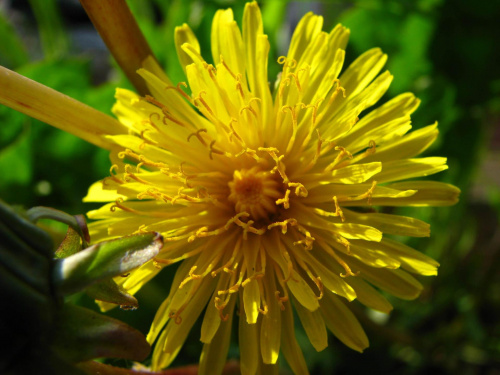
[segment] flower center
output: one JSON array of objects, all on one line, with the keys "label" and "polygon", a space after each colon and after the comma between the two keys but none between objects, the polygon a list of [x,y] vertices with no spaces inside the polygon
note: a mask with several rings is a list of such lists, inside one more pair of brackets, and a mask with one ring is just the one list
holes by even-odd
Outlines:
[{"label": "flower center", "polygon": [[251,216],[253,220],[260,220],[268,218],[277,212],[277,208],[276,200],[280,198],[283,194],[280,190],[280,184],[276,178],[276,176],[268,171],[263,171],[258,167],[254,167],[250,169],[243,169],[234,171],[233,180],[229,182],[230,192],[228,200],[235,204],[235,210],[237,213],[246,212]]}]

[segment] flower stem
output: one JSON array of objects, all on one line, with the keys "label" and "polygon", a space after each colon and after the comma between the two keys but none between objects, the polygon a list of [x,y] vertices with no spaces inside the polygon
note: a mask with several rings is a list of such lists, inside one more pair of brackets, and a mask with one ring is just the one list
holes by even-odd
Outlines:
[{"label": "flower stem", "polygon": [[80,0],[89,17],[113,56],[128,78],[142,96],[149,93],[144,80],[135,72],[141,67],[144,60],[149,56],[154,56],[147,42],[137,24],[129,8],[124,0]]},{"label": "flower stem", "polygon": [[59,92],[25,77],[4,67],[0,66],[0,103],[41,121],[77,136],[102,148],[111,149],[114,144],[106,139],[106,135],[126,134],[127,130],[119,121],[105,114]]}]

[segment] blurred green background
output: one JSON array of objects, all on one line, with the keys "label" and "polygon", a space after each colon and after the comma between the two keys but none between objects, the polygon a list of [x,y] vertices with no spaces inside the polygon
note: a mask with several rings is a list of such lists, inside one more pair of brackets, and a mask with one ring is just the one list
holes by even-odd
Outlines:
[{"label": "blurred green background", "polygon": [[[356,374],[364,372],[391,374],[500,374],[500,46],[500,2],[488,0],[338,0],[317,2],[269,0],[260,2],[266,31],[271,41],[270,81],[274,81],[279,68],[275,59],[286,52],[291,32],[302,15],[311,10],[324,16],[326,31],[340,21],[352,30],[347,52],[347,63],[366,50],[378,46],[389,55],[388,68],[396,78],[384,100],[406,91],[413,91],[423,102],[413,118],[414,130],[438,120],[441,135],[426,155],[447,156],[450,169],[437,175],[436,179],[457,185],[462,191],[460,203],[452,208],[400,209],[400,213],[431,222],[432,238],[405,241],[435,258],[441,263],[438,277],[419,278],[426,285],[422,296],[414,302],[390,298],[395,308],[390,316],[367,311],[354,304],[370,339],[371,346],[362,355],[351,350],[332,337],[328,348],[317,354],[300,328],[296,332],[313,374]],[[109,55],[78,2],[70,0],[0,1],[0,64],[47,85],[106,113],[110,113],[115,87],[131,87]],[[29,207],[37,205],[51,206],[74,214],[83,213],[98,206],[80,202],[90,184],[109,175],[108,153],[72,136],[0,105],[0,198],[10,203]],[[175,83],[184,80],[175,52],[173,32],[175,26],[188,23],[200,39],[203,54],[208,60],[211,19],[218,8],[233,7],[237,21],[241,21],[244,1],[130,0],[129,4],[154,52]],[[111,314],[124,320],[146,333],[155,311],[166,295],[173,271],[165,271],[138,294],[140,308],[135,311],[114,310]],[[199,327],[194,327],[175,365],[196,363],[200,354]],[[229,357],[238,358],[236,330]],[[76,303],[94,306],[86,296],[78,296]]]}]

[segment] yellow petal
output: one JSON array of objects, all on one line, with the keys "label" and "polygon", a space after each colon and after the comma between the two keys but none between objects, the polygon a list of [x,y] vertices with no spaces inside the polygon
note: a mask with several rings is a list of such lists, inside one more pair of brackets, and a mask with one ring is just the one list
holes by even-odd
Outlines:
[{"label": "yellow petal", "polygon": [[[257,320],[261,303],[261,296],[258,282],[254,279],[243,287],[243,297],[245,313],[247,317],[247,322],[250,324],[255,324]],[[258,251],[260,246],[260,236],[251,235],[244,241],[242,246],[243,256],[247,271],[247,277],[251,277],[255,274]]]},{"label": "yellow petal", "polygon": [[313,346],[318,352],[324,350],[328,345],[328,337],[326,327],[324,322],[323,317],[319,309],[313,312],[306,309],[299,303],[294,300],[294,306],[300,319],[302,325],[310,341]]},{"label": "yellow petal", "polygon": [[[273,103],[268,82],[268,55],[270,47],[267,36],[263,32],[262,16],[259,8],[257,2],[252,2],[245,5],[243,20],[243,40],[248,83],[250,90],[255,97],[261,99],[262,123],[267,130],[273,132],[275,128],[267,125],[272,114]],[[270,139],[274,134],[271,133],[266,136]]]},{"label": "yellow petal", "polygon": [[378,311],[385,313],[389,313],[393,308],[387,299],[368,283],[359,277],[349,277],[349,283],[355,291],[357,296],[357,300],[366,306]]},{"label": "yellow petal", "polygon": [[323,56],[325,52],[328,48],[328,35],[325,31],[321,31],[315,35],[313,39],[308,44],[299,60],[297,62],[297,66],[300,68],[304,66],[310,66],[313,70],[318,65],[318,61],[321,61]]},{"label": "yellow petal", "polygon": [[88,225],[90,237],[94,241],[98,238],[100,242],[101,241],[107,240],[111,238],[108,231],[109,227],[109,225],[115,222],[116,221],[112,219],[110,220],[100,220],[96,222],[91,223]]},{"label": "yellow petal", "polygon": [[220,38],[225,36],[220,33],[220,24],[226,24],[234,21],[232,9],[228,9],[224,10],[219,10],[216,12],[212,21],[211,38],[211,42],[212,56],[215,64],[218,64],[220,61],[221,49],[221,45]]},{"label": "yellow petal", "polygon": [[[129,201],[123,202],[123,206],[132,210],[137,213],[142,213],[145,218],[140,218],[136,217],[135,220],[141,221],[142,219],[146,220],[153,216],[157,218],[177,218],[182,210],[182,206],[175,206],[154,200],[148,201]],[[120,209],[116,209],[116,202],[113,202],[100,207],[100,208],[88,212],[87,216],[92,219],[114,219],[131,218],[130,212]]]},{"label": "yellow petal", "polygon": [[403,93],[390,100],[386,103],[367,114],[356,124],[356,130],[363,134],[369,130],[383,126],[385,124],[402,117],[406,117],[412,114],[418,107],[421,101],[411,93]]},{"label": "yellow petal", "polygon": [[448,169],[446,163],[447,159],[443,157],[430,157],[426,158],[406,159],[389,161],[383,163],[383,171],[378,174],[374,179],[381,183],[386,182],[403,180],[418,177],[427,176]]},{"label": "yellow petal", "polygon": [[265,131],[268,131],[267,135],[268,139],[272,139],[274,129],[271,119],[273,115],[273,103],[270,88],[268,82],[268,58],[270,46],[267,35],[261,35],[257,38],[256,55],[256,64],[255,75],[256,85],[253,94],[261,100],[262,123]]},{"label": "yellow petal", "polygon": [[[215,286],[210,276],[208,280],[203,280],[196,293],[183,311],[181,315],[182,320],[177,322],[173,319],[170,320],[160,336],[154,350],[152,360],[152,370],[155,371],[167,367],[174,360],[184,343],[191,328],[204,308]],[[172,301],[174,301],[175,295]]]},{"label": "yellow petal", "polygon": [[256,280],[252,280],[244,287],[243,291],[243,295],[244,309],[248,324],[256,324],[259,313],[258,309],[260,308],[260,292],[258,283]]},{"label": "yellow petal", "polygon": [[229,275],[224,272],[219,276],[219,280],[217,285],[206,309],[201,329],[200,341],[206,344],[211,343],[220,326],[221,322],[219,311],[214,304],[219,291],[228,289],[227,285],[229,281]]},{"label": "yellow petal", "polygon": [[[331,245],[337,250],[349,256],[357,259],[368,266],[376,268],[383,268],[396,269],[400,267],[400,262],[384,253],[376,250],[372,244],[377,243],[358,240],[352,240],[348,249],[342,244],[332,242]],[[350,259],[346,257],[348,264]]]},{"label": "yellow petal", "polygon": [[168,297],[164,300],[156,312],[155,316],[151,325],[151,327],[146,339],[151,345],[155,341],[161,331],[169,319],[168,309],[172,298],[178,289],[178,288],[183,279],[184,280],[192,266],[194,264],[195,258],[191,258],[181,263],[175,274],[173,281],[171,285],[170,290]]},{"label": "yellow petal", "polygon": [[297,342],[295,335],[295,331],[293,314],[291,306],[286,306],[285,310],[282,312],[281,327],[281,350],[291,369],[296,374],[309,374],[308,368],[301,349]]},{"label": "yellow petal", "polygon": [[[373,141],[377,147],[375,154],[370,154],[366,155],[366,153],[356,155],[353,159],[352,163],[362,160],[365,162],[368,160],[375,161],[380,159],[372,157],[378,153],[380,149],[387,145],[388,147],[398,140],[411,129],[411,120],[410,116],[403,116],[387,122],[375,127],[364,126],[358,129],[357,123],[353,128],[339,143],[339,144],[354,154],[368,147],[370,142]],[[391,158],[390,160],[397,159],[395,158]]]},{"label": "yellow petal", "polygon": [[305,90],[303,102],[315,104],[319,99],[325,98],[332,87],[332,82],[337,79],[343,66],[345,55],[345,51],[338,48],[331,63],[329,60],[327,64],[328,70],[323,74],[320,72],[314,72],[314,75],[310,77],[309,83]]},{"label": "yellow petal", "polygon": [[200,46],[198,40],[195,35],[187,24],[183,24],[183,25],[175,28],[175,35],[174,37],[177,54],[182,68],[185,74],[186,72],[186,66],[193,63],[193,61],[191,58],[181,47],[184,43],[189,43],[200,55]]},{"label": "yellow petal", "polygon": [[138,102],[141,98],[136,93],[128,89],[116,88],[115,91],[115,99],[117,100],[113,106],[113,114],[119,119],[121,123],[125,125],[130,129],[132,129],[134,123],[143,119],[142,114],[137,112],[134,107],[130,103]]},{"label": "yellow petal", "polygon": [[252,92],[256,92],[259,86],[256,72],[258,71],[257,48],[257,41],[259,36],[263,35],[263,24],[260,9],[256,2],[245,3],[243,19],[243,40],[245,48],[245,55],[249,87]]},{"label": "yellow petal", "polygon": [[287,285],[293,295],[297,300],[300,303],[307,309],[310,311],[315,311],[319,306],[318,300],[311,287],[297,272],[293,270],[292,273],[292,277],[288,280]]},{"label": "yellow petal", "polygon": [[[259,341],[258,337],[259,331],[259,324],[248,324],[242,313],[239,317],[239,338],[240,360],[241,373],[244,375],[253,375],[257,374],[259,364],[261,357],[259,349]],[[243,302],[240,297],[240,306]]]},{"label": "yellow petal", "polygon": [[387,57],[379,48],[374,48],[367,51],[357,58],[340,77],[341,86],[345,89],[347,98],[354,97],[364,89],[375,77],[380,71],[385,64]]},{"label": "yellow petal", "polygon": [[[192,64],[186,67],[186,72],[189,84],[192,90],[193,96],[195,99],[201,97],[204,99],[207,104],[208,108],[203,105],[199,105],[198,108],[206,118],[210,120],[209,125],[204,127],[208,129],[214,128],[214,124],[227,124],[231,121],[231,117],[228,112],[228,109],[222,96],[224,93],[220,90],[219,90],[214,82],[209,76],[205,68],[199,66],[199,64]],[[210,93],[210,95],[203,95],[203,93]]]},{"label": "yellow petal", "polygon": [[[438,135],[437,123],[435,123],[407,134],[400,138],[384,144],[377,148],[375,153],[362,158],[364,162],[371,161],[386,161],[409,158],[419,155],[424,151],[434,142]],[[374,140],[378,145],[377,140]]]},{"label": "yellow petal", "polygon": [[[372,184],[364,183],[352,185],[336,184],[325,185],[317,187],[309,191],[309,195],[303,201],[309,204],[330,203],[334,211],[335,209],[332,199],[333,196],[337,196],[338,200],[342,206],[357,206],[368,205],[367,197],[365,194],[372,188]],[[377,185],[371,194],[371,204],[378,205],[380,200],[387,202],[395,201],[406,197],[410,197],[416,194],[416,190],[397,190],[393,188]],[[386,205],[385,203],[379,205]]]},{"label": "yellow petal", "polygon": [[336,228],[335,232],[344,237],[348,239],[361,239],[369,241],[373,241],[377,242],[382,239],[382,232],[377,229],[370,226],[362,225],[358,224],[344,223],[330,223],[331,228]]},{"label": "yellow petal", "polygon": [[103,181],[99,181],[94,183],[90,186],[86,196],[83,198],[83,202],[105,202],[116,201],[116,199],[122,199],[126,200],[127,198],[126,196],[118,194],[115,191],[103,189]]},{"label": "yellow petal", "polygon": [[233,17],[233,13],[231,9],[217,11],[212,24],[212,51],[215,64],[223,63],[221,62],[221,55],[224,62],[234,75],[241,74],[242,82],[246,82],[245,55],[241,33]]},{"label": "yellow petal", "polygon": [[[355,124],[360,113],[377,102],[388,89],[393,78],[387,70],[378,77],[367,87],[358,93],[355,97],[351,97],[344,101],[342,106],[328,106],[325,100],[326,109],[320,114],[325,117],[321,120],[322,128],[322,136],[336,140],[344,136]],[[332,121],[335,121],[335,126],[329,126]]]},{"label": "yellow petal", "polygon": [[221,323],[213,340],[208,344],[204,344],[201,355],[198,373],[199,375],[208,374],[218,374],[222,373],[225,364],[230,342],[232,322],[234,311],[233,313],[236,298],[231,298],[227,307],[228,315],[228,320]]},{"label": "yellow petal", "polygon": [[401,262],[402,268],[410,272],[428,276],[437,275],[437,267],[439,267],[439,263],[426,255],[403,244],[389,239],[384,239],[376,246],[382,251]]},{"label": "yellow petal", "polygon": [[316,250],[313,249],[311,252],[306,252],[302,254],[302,256],[306,262],[311,266],[313,273],[320,277],[323,284],[328,290],[349,300],[350,302],[356,298],[356,294],[352,287],[347,283],[345,279],[341,278],[338,273],[336,273],[330,268],[324,264],[318,259]]},{"label": "yellow petal", "polygon": [[[352,268],[360,271],[360,276],[379,288],[399,298],[410,300],[417,298],[420,294],[423,288],[420,282],[403,270],[397,269],[374,268],[367,266],[360,262],[350,258],[348,261]],[[344,260],[345,258],[344,254],[340,254],[343,258]]]},{"label": "yellow petal", "polygon": [[263,316],[261,322],[260,345],[263,363],[268,364],[273,364],[277,363],[280,349],[281,329],[281,311],[274,294],[276,290],[276,285],[274,272],[267,272],[263,281],[265,294],[267,298],[268,313]]},{"label": "yellow petal", "polygon": [[321,302],[321,310],[328,328],[336,337],[349,347],[357,351],[361,352],[369,346],[368,339],[363,329],[357,319],[347,306],[336,296],[328,292],[326,292],[324,297]]},{"label": "yellow petal", "polygon": [[[196,112],[193,108],[177,90],[170,84],[162,80],[155,74],[145,69],[140,69],[136,72],[146,81],[151,92],[155,99],[164,104],[173,117],[177,119],[190,129],[195,130],[205,127],[206,128],[210,123]],[[183,90],[180,87],[179,90]]]},{"label": "yellow petal", "polygon": [[[383,312],[388,312],[393,308],[388,301],[377,291],[367,283],[359,276],[357,277],[352,277],[344,278],[353,290],[357,299],[367,306]],[[325,252],[321,251],[315,253],[317,259],[328,268],[332,272],[338,275],[346,272],[334,258]],[[339,252],[346,253],[346,249],[340,247],[343,245],[336,246],[334,242],[330,243],[335,249],[340,256]],[[351,262],[352,258],[345,257],[347,264],[351,265],[355,264],[353,271],[357,272],[356,265],[358,264],[355,260]],[[371,244],[376,244],[372,242]]]},{"label": "yellow petal", "polygon": [[[343,58],[341,63],[337,65],[336,60],[340,57],[339,53],[344,56],[343,50],[345,49],[349,35],[349,30],[338,23],[334,28],[327,36],[324,47],[321,51],[316,50],[316,51],[310,64],[311,68],[311,76],[309,86],[312,90],[317,89],[321,83],[325,83],[331,86],[331,82],[338,77],[338,75],[342,66]],[[323,96],[327,94],[324,92]]]},{"label": "yellow petal", "polygon": [[297,62],[300,60],[304,52],[311,41],[315,38],[318,33],[320,33],[323,25],[323,17],[316,15],[314,15],[311,11],[302,17],[294,31],[290,44],[287,59],[293,59]]},{"label": "yellow petal", "polygon": [[385,233],[403,236],[424,237],[430,236],[430,225],[418,219],[391,214],[373,213],[359,213],[345,209],[343,211],[345,216],[348,221],[368,225],[376,228]]},{"label": "yellow petal", "polygon": [[360,164],[356,164],[333,170],[331,183],[354,184],[361,183],[366,181],[378,173],[382,170],[382,163],[374,162],[375,163]]},{"label": "yellow petal", "polygon": [[[176,164],[180,163],[177,154],[175,154],[162,148],[153,146],[145,143],[142,139],[136,136],[130,135],[116,135],[114,136],[107,136],[106,139],[112,141],[116,144],[133,151],[142,154],[151,160],[160,160],[166,164],[171,163]],[[186,155],[186,160],[189,160],[188,157],[190,155]],[[175,150],[175,146],[173,144],[172,150]],[[178,144],[177,147],[181,147]],[[131,160],[134,162],[136,160]]]},{"label": "yellow petal", "polygon": [[370,241],[380,241],[382,237],[382,232],[375,228],[361,224],[347,223],[349,222],[341,223],[338,219],[330,221],[314,213],[312,209],[297,202],[295,202],[294,206],[289,208],[289,214],[293,217],[301,217],[301,224],[309,226],[313,228],[324,229],[330,232],[332,232],[349,239],[362,239]]},{"label": "yellow petal", "polygon": [[284,245],[281,241],[280,235],[277,231],[273,231],[266,237],[264,241],[262,241],[267,257],[268,256],[280,267],[282,271],[285,276],[285,278],[288,277],[288,266],[287,261],[284,256]]},{"label": "yellow petal", "polygon": [[403,197],[396,199],[391,199],[381,198],[372,200],[372,205],[399,206],[449,206],[457,203],[460,193],[460,189],[452,185],[440,182],[432,181],[406,181],[387,185],[387,188],[394,189],[406,189],[411,188],[418,191],[414,194],[407,197]]}]

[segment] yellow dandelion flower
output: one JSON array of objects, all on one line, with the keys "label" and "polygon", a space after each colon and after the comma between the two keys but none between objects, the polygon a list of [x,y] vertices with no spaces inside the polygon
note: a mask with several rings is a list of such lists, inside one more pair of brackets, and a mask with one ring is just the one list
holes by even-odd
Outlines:
[{"label": "yellow dandelion flower", "polygon": [[258,373],[263,365],[276,365],[280,349],[295,373],[307,373],[307,367],[294,336],[293,305],[313,346],[319,351],[327,347],[327,328],[348,347],[363,352],[369,341],[348,305],[354,299],[375,310],[389,312],[393,307],[373,286],[404,299],[417,298],[423,286],[410,274],[435,275],[438,263],[419,252],[382,235],[429,236],[429,225],[416,219],[375,212],[372,206],[411,206],[450,205],[457,201],[458,188],[433,181],[403,181],[432,174],[447,169],[445,157],[414,158],[432,143],[438,135],[436,124],[410,133],[410,116],[420,102],[411,93],[403,94],[365,115],[366,109],[374,105],[387,90],[393,77],[387,71],[379,75],[387,57],[377,48],[367,51],[341,73],[349,31],[339,24],[329,33],[322,31],[322,17],[309,13],[302,18],[293,35],[288,54],[277,59],[283,68],[273,91],[269,88],[267,68],[269,45],[257,3],[248,3],[245,8],[241,33],[230,9],[216,12],[211,33],[213,65],[203,60],[197,38],[186,24],[175,29],[176,50],[189,83],[173,84],[150,58],[138,72],[153,95],[142,97],[128,90],[118,89],[113,111],[130,134],[111,135],[106,138],[122,148],[112,153],[112,176],[92,186],[85,201],[115,201],[89,213],[93,238],[99,240],[138,231],[161,231],[167,243],[158,257],[119,281],[126,290],[133,294],[167,265],[181,261],[169,293],[157,313],[147,339],[156,343],[152,364],[153,370],[167,367],[178,353],[195,321],[204,312],[200,337],[204,345],[200,365],[200,373],[218,373],[226,360],[233,316],[239,311],[240,364],[244,373]]},{"label": "yellow dandelion flower", "polygon": [[348,347],[362,352],[368,345],[368,338],[348,306],[354,298],[372,309],[388,313],[393,307],[373,286],[407,300],[418,296],[423,286],[410,274],[435,275],[438,263],[425,255],[382,235],[429,236],[429,225],[413,218],[375,212],[371,206],[412,206],[449,205],[457,202],[458,188],[433,181],[402,181],[415,177],[425,176],[447,169],[445,157],[414,158],[437,138],[436,124],[410,133],[410,116],[420,102],[411,94],[402,94],[369,113],[362,113],[383,97],[393,77],[387,71],[379,75],[387,57],[377,48],[364,53],[341,74],[349,30],[339,24],[329,33],[322,31],[322,17],[310,13],[304,16],[294,32],[288,54],[277,61],[284,66],[273,91],[269,88],[267,68],[269,45],[257,3],[249,3],[245,8],[241,33],[230,9],[216,12],[211,33],[214,66],[203,59],[197,38],[186,24],[175,29],[176,50],[189,83],[173,84],[150,59],[139,72],[153,96],[141,97],[128,90],[117,90],[114,113],[130,133],[107,137],[123,149],[112,154],[112,176],[92,186],[86,201],[115,201],[89,213],[90,218],[100,220],[91,225],[92,237],[102,239],[145,230],[162,232],[167,244],[153,263],[149,262],[119,282],[133,294],[166,265],[181,261],[169,294],[157,312],[147,340],[156,343],[152,364],[153,370],[167,367],[177,355],[195,321],[204,312],[200,338],[204,345],[200,365],[201,373],[218,373],[226,360],[234,311],[239,311],[240,365],[244,373],[258,373],[263,365],[276,365],[280,349],[295,373],[307,373],[307,367],[294,336],[293,305],[313,346],[319,351],[327,347],[327,328]]},{"label": "yellow dandelion flower", "polygon": [[97,221],[89,225],[94,242],[140,231],[161,231],[166,243],[157,258],[117,281],[130,293],[135,293],[169,264],[180,262],[169,293],[157,312],[147,339],[155,345],[151,368],[155,370],[167,367],[177,355],[195,321],[202,315],[200,373],[220,373],[226,359],[233,317],[238,311],[241,372],[252,374],[275,370],[280,350],[295,373],[307,373],[306,362],[294,336],[293,307],[316,351],[327,347],[327,327],[344,345],[361,352],[369,345],[367,337],[348,305],[355,299],[373,309],[387,313],[393,308],[377,288],[404,299],[416,299],[423,287],[411,274],[437,275],[438,262],[407,246],[383,235],[430,236],[429,225],[417,219],[376,212],[374,206],[446,206],[457,202],[459,189],[440,182],[407,179],[430,175],[447,169],[445,157],[415,158],[435,141],[438,133],[436,124],[411,132],[410,116],[418,107],[420,101],[408,92],[367,113],[389,88],[392,78],[389,72],[379,74],[388,58],[377,48],[367,51],[342,72],[349,30],[339,24],[329,33],[322,31],[322,17],[309,13],[302,18],[293,35],[288,54],[277,59],[283,70],[271,90],[267,73],[269,45],[257,2],[245,6],[242,31],[238,28],[230,9],[218,11],[214,17],[211,37],[213,65],[203,59],[196,36],[186,24],[175,31],[176,50],[188,81],[173,84],[150,57],[138,72],[152,95],[140,96],[128,90],[118,89],[113,110],[120,122],[83,108],[90,117],[79,115],[76,104],[63,99],[57,119],[45,116],[43,94],[33,91],[36,100],[25,110],[16,96],[32,83],[20,80],[17,87],[10,86],[11,73],[1,70],[0,81],[9,88],[10,98],[2,102],[111,149],[111,176],[91,186],[85,201],[111,202],[87,215]]}]

